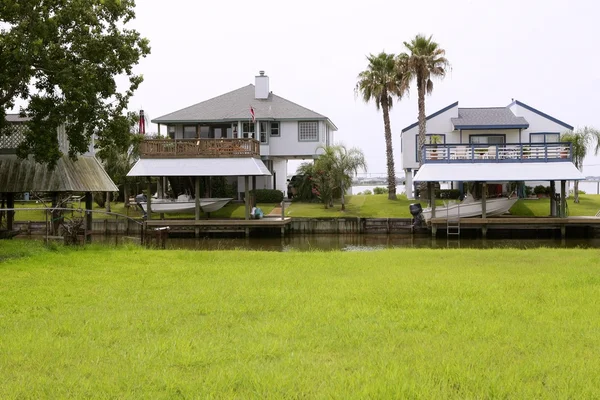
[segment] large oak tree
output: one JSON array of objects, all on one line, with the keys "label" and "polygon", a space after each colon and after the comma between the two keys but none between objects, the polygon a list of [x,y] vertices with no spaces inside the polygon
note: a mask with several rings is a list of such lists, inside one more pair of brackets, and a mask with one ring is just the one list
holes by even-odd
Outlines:
[{"label": "large oak tree", "polygon": [[25,139],[18,149],[18,155],[22,157],[32,154],[37,161],[53,165],[61,155],[56,129],[63,124],[69,141],[69,157],[86,152],[91,134],[97,134],[104,146],[111,144],[125,147],[129,137],[128,129],[122,129],[126,120],[126,108],[129,99],[142,81],[142,76],[134,73],[132,68],[150,52],[149,41],[127,25],[135,18],[135,2],[130,0],[0,0],[0,132],[6,132],[6,112],[22,102],[21,114],[30,118]]}]

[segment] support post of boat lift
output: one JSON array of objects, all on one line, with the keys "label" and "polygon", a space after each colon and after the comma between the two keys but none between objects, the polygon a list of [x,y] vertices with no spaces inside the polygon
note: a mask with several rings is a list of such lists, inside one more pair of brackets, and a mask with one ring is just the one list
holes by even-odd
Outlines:
[{"label": "support post of boat lift", "polygon": [[[250,180],[248,175],[244,176],[245,196],[245,220],[249,220],[250,218],[250,197],[249,184]],[[245,236],[249,238],[249,229],[247,226],[245,229]]]},{"label": "support post of boat lift", "polygon": [[[160,199],[164,199],[164,192],[165,194],[164,185],[164,181],[163,177],[159,177],[157,180],[157,186],[158,198]],[[160,213],[159,218],[162,220],[164,220],[164,213]]]},{"label": "support post of boat lift", "polygon": [[[486,218],[486,211],[487,191],[487,182],[483,182],[482,185],[482,219],[485,220]],[[487,233],[487,224],[484,222],[482,226],[482,237],[486,239]]]},{"label": "support post of boat lift", "polygon": [[147,183],[147,193],[148,191],[147,200],[147,212],[146,210],[148,220],[151,219],[151,203],[152,199],[151,186],[151,180],[152,179],[148,178]]},{"label": "support post of boat lift", "polygon": [[86,221],[86,226],[85,230],[86,234],[85,241],[90,243],[92,238],[90,234],[92,231],[92,213],[91,211],[93,207],[93,198],[91,192],[85,192],[85,207],[86,211],[85,215]]},{"label": "support post of boat lift", "polygon": [[556,201],[555,197],[556,189],[555,181],[551,179],[550,184],[550,214],[552,217],[556,217],[557,213]]},{"label": "support post of boat lift", "polygon": [[562,218],[566,217],[566,182],[565,180],[561,180],[561,192],[560,199],[561,197],[560,204],[560,211],[559,216]]},{"label": "support post of boat lift", "polygon": [[[432,220],[436,216],[435,211],[435,195],[432,182],[427,182],[427,192],[430,199],[431,216]],[[432,237],[436,238],[437,230],[437,226],[433,223],[432,222],[431,227]]]},{"label": "support post of boat lift", "polygon": [[6,208],[8,209],[6,215],[7,226],[7,230],[8,232],[12,231],[15,212],[14,210],[10,210],[15,208],[14,205],[14,193],[6,193]]},{"label": "support post of boat lift", "polygon": [[[194,187],[195,199],[195,221],[199,221],[200,217],[201,208],[200,205],[200,177],[195,175],[194,179],[195,189]],[[195,238],[199,238],[200,234],[200,230],[198,226],[196,225],[194,230],[195,236]]]}]

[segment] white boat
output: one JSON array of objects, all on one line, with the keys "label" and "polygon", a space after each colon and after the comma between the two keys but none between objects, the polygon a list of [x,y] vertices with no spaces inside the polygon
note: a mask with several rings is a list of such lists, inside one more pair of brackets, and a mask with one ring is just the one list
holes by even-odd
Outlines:
[{"label": "white boat", "polygon": [[[186,195],[181,195],[176,199],[152,199],[151,204],[151,211],[154,213],[178,213],[195,212],[195,199]],[[214,212],[220,209],[230,202],[234,198],[200,198],[200,208],[204,213]],[[140,205],[146,214],[147,212],[147,202],[139,202]]]},{"label": "white boat", "polygon": [[[482,200],[475,200],[469,193],[462,202],[448,205],[443,207],[436,206],[435,213],[436,217],[442,218],[457,217],[464,218],[482,216]],[[501,215],[505,213],[517,202],[518,197],[510,198],[486,199],[486,217],[491,217]],[[431,217],[431,207],[423,209],[422,213],[427,222]]]}]

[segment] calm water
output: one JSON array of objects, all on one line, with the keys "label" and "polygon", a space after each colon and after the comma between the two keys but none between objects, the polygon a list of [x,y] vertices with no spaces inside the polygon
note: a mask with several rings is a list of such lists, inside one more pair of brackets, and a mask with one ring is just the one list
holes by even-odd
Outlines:
[{"label": "calm water", "polygon": [[[370,251],[392,248],[516,248],[522,249],[546,247],[557,248],[600,248],[600,239],[569,239],[565,240],[557,239],[454,239],[438,238],[434,240],[428,235],[418,236],[400,234],[394,235],[377,234],[361,235],[324,235],[294,235],[283,238],[279,237],[237,237],[229,238],[225,237],[196,239],[192,238],[168,238],[167,243],[167,249],[220,250],[256,250],[282,252],[291,251]],[[115,237],[96,236],[93,241],[115,244]]]}]

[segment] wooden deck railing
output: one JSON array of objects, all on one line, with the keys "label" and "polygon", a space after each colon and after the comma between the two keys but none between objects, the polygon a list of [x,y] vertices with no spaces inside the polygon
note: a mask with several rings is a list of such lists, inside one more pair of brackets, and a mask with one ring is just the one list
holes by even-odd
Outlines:
[{"label": "wooden deck railing", "polygon": [[521,144],[517,143],[493,144],[432,144],[424,145],[421,152],[421,157],[423,157],[424,163],[484,163],[488,162],[497,163],[549,162],[572,161],[572,152],[571,143],[563,142],[559,143],[533,143]]},{"label": "wooden deck railing", "polygon": [[155,139],[145,140],[141,143],[140,150],[140,154],[142,158],[177,158],[218,157],[255,157],[260,156],[260,144],[257,140],[249,138],[244,138],[240,139]]}]

